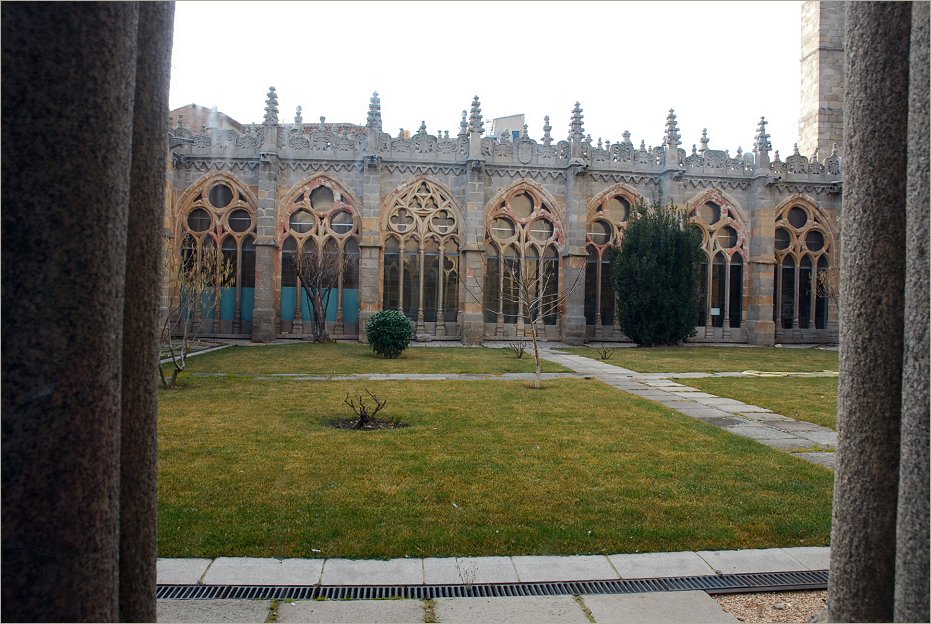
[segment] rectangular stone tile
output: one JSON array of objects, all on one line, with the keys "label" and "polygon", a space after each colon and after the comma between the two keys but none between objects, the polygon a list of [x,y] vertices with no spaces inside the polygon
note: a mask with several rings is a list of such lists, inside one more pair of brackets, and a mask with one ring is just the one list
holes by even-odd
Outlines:
[{"label": "rectangular stone tile", "polygon": [[515,556],[511,558],[519,578],[523,582],[570,581],[618,579],[618,574],[605,556]]},{"label": "rectangular stone tile", "polygon": [[837,432],[833,431],[807,431],[803,432],[799,432],[798,435],[811,441],[816,444],[824,446],[836,447],[837,443]]},{"label": "rectangular stone tile", "polygon": [[738,425],[725,427],[726,430],[732,433],[757,440],[767,440],[794,439],[800,437],[788,433],[782,432],[767,426],[750,424],[748,425]]},{"label": "rectangular stone tile", "polygon": [[658,399],[657,401],[666,407],[677,410],[701,407],[694,402],[681,400],[678,397],[673,399]]},{"label": "rectangular stone tile", "polygon": [[423,582],[427,584],[457,584],[480,583],[518,582],[519,578],[510,557],[470,557],[454,558],[427,558],[423,560]]},{"label": "rectangular stone tile", "polygon": [[423,574],[422,559],[367,560],[326,559],[321,578],[321,585],[368,585],[423,584]]},{"label": "rectangular stone tile", "polygon": [[[717,409],[735,414],[750,413],[757,413],[761,408],[746,404],[714,404],[713,406]],[[697,401],[701,401],[703,399],[696,399]]]},{"label": "rectangular stone tile", "polygon": [[698,551],[697,554],[716,570],[724,574],[734,574],[768,572],[783,572],[805,570],[805,566],[781,548],[768,549],[737,550],[723,551]]},{"label": "rectangular stone tile", "polygon": [[473,624],[479,622],[491,622],[513,624],[590,624],[579,604],[571,596],[547,596],[542,597],[437,598],[435,611],[439,621],[445,624],[450,623]]},{"label": "rectangular stone tile", "polygon": [[791,547],[782,549],[810,570],[828,570],[830,566],[830,547]]},{"label": "rectangular stone tile", "polygon": [[598,624],[629,624],[684,622],[695,624],[709,624],[737,622],[736,618],[727,612],[710,596],[702,591],[676,591],[668,592],[610,595],[583,595],[582,600],[589,609]]},{"label": "rectangular stone tile", "polygon": [[198,583],[213,559],[183,558],[158,558],[157,563],[157,584],[194,584]]},{"label": "rectangular stone tile", "polygon": [[696,390],[687,392],[678,390],[671,390],[671,392],[690,399],[705,398],[709,398],[715,396],[710,394]]},{"label": "rectangular stone tile", "polygon": [[204,579],[204,584],[258,584],[281,585],[313,585],[318,583],[323,565],[323,559],[295,559],[253,558],[242,558],[220,557],[211,564]]},{"label": "rectangular stone tile", "polygon": [[270,611],[271,601],[224,599],[218,600],[158,600],[156,604],[157,609],[156,622],[185,623],[212,623],[221,622],[244,623],[265,623]]},{"label": "rectangular stone tile", "polygon": [[607,557],[623,579],[676,577],[681,576],[697,576],[714,575],[714,570],[700,557],[695,552],[687,551],[677,552],[618,554]]},{"label": "rectangular stone tile", "polygon": [[771,426],[787,432],[804,432],[827,431],[825,428],[815,424],[796,420],[790,420],[781,422],[777,421],[767,423]]},{"label": "rectangular stone tile", "polygon": [[747,409],[745,411],[761,411],[752,409],[748,404],[732,399],[719,397],[714,397],[712,398],[699,398],[695,400],[698,402],[716,407],[720,409],[720,406],[739,406]]},{"label": "rectangular stone tile", "polygon": [[799,450],[808,448],[812,445],[811,441],[798,437],[792,437],[790,438],[778,439],[758,440],[758,441],[776,449],[793,452],[794,453]]},{"label": "rectangular stone tile", "polygon": [[740,415],[751,420],[770,423],[775,423],[792,422],[793,419],[781,415],[770,412],[742,411]]},{"label": "rectangular stone tile", "polygon": [[732,418],[729,413],[718,410],[706,406],[680,407],[678,411],[695,418],[705,419],[710,418],[722,418],[731,420],[735,424],[741,421],[738,419]]},{"label": "rectangular stone tile", "polygon": [[804,452],[802,453],[794,453],[794,455],[806,460],[826,467],[832,469],[836,469],[836,453],[832,452]]},{"label": "rectangular stone tile", "polygon": [[423,602],[419,600],[331,600],[329,601],[309,601],[281,602],[278,609],[278,622],[351,624],[363,622],[368,623],[399,623],[422,622],[424,618]]}]

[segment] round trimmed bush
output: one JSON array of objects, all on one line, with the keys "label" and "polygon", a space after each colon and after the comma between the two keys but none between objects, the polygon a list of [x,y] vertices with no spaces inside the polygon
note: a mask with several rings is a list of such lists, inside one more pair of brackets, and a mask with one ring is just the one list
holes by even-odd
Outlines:
[{"label": "round trimmed bush", "polygon": [[390,359],[398,358],[403,351],[407,348],[414,337],[414,325],[402,312],[392,309],[380,311],[372,315],[367,321],[365,327],[366,338],[369,345],[376,353]]}]

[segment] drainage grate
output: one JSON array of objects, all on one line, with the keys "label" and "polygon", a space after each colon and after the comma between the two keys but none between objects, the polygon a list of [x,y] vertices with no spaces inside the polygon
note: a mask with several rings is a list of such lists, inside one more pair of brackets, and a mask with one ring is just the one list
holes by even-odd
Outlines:
[{"label": "drainage grate", "polygon": [[462,597],[487,597],[616,594],[700,590],[712,594],[789,591],[827,589],[828,571],[812,571],[786,572],[614,580],[528,583],[508,583],[431,585],[331,586],[215,585],[157,585],[156,599],[276,599],[309,600],[319,599],[342,600],[350,599],[363,600],[396,598],[423,599]]}]

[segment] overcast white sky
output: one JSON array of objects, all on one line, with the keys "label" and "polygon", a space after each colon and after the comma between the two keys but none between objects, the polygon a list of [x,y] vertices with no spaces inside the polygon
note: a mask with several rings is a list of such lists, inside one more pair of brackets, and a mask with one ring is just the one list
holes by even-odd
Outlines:
[{"label": "overcast white sky", "polygon": [[586,134],[615,142],[628,129],[635,144],[660,145],[668,109],[675,108],[685,150],[698,143],[702,129],[707,127],[711,148],[750,151],[760,115],[766,116],[774,148],[790,154],[798,134],[800,72],[801,2],[383,2],[197,2],[181,0],[176,5],[170,100],[171,109],[192,103],[215,107],[242,123],[261,122],[269,85],[277,87],[281,122],[291,122],[296,105],[302,105],[304,122],[328,121],[364,124],[372,90],[381,95],[384,131],[396,136],[400,128],[416,130],[424,120],[431,135],[445,129],[456,135],[462,109],[469,109],[473,95],[480,96],[487,132],[492,118],[525,113],[531,138],[541,140],[544,115],[549,115],[554,139],[565,139],[574,102],[581,101]]}]

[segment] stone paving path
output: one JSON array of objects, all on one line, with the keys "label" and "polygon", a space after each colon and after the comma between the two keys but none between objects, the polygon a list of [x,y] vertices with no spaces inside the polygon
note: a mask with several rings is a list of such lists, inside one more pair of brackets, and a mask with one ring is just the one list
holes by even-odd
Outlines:
[{"label": "stone paving path", "polygon": [[583,356],[570,355],[551,349],[541,350],[541,357],[585,376],[591,376],[621,390],[656,402],[687,415],[735,434],[750,438],[776,449],[789,452],[798,457],[833,469],[835,465],[835,451],[837,443],[837,432],[827,428],[774,413],[770,410],[732,399],[719,397],[672,381],[676,378],[696,375],[684,373],[644,374]]}]

